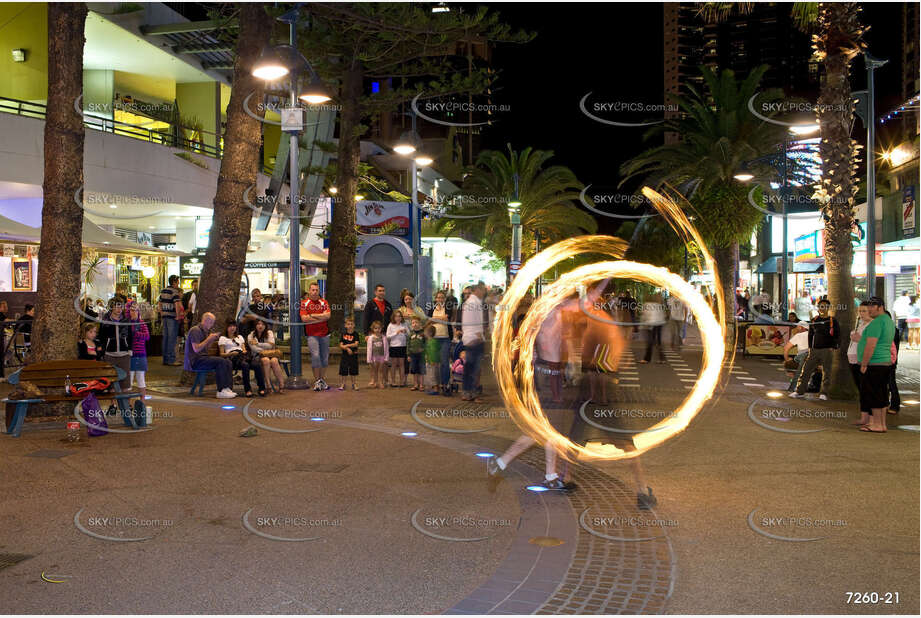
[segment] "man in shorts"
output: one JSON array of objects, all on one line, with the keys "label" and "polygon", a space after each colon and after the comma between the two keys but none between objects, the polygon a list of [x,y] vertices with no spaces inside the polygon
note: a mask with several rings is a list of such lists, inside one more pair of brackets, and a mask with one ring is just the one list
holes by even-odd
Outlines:
[{"label": "man in shorts", "polygon": [[331,315],[331,309],[327,301],[320,296],[318,283],[314,282],[308,286],[308,298],[301,303],[300,314],[301,321],[305,324],[305,332],[310,353],[312,370],[315,378],[314,391],[328,390],[330,386],[325,382],[325,373],[328,365],[329,351],[329,336],[328,321]]}]

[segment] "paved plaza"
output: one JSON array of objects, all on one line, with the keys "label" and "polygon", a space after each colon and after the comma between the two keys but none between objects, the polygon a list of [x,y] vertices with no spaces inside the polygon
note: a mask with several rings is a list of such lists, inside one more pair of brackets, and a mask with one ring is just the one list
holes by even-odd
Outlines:
[{"label": "paved plaza", "polygon": [[[895,427],[919,424],[917,402],[892,418],[888,435],[866,435],[851,427],[853,404],[771,398],[766,393],[785,386],[777,359],[738,359],[726,376],[721,392],[681,435],[640,458],[647,482],[659,500],[653,511],[637,510],[631,464],[618,462],[573,465],[572,475],[579,488],[569,495],[527,489],[542,480],[543,452],[532,448],[496,482],[487,479],[483,454],[502,452],[518,433],[499,400],[491,373],[484,374],[486,404],[476,407],[403,389],[285,393],[263,399],[188,397],[173,369],[151,364],[153,423],[149,431],[113,434],[68,445],[61,423],[28,423],[20,439],[0,435],[0,491],[0,609],[5,613],[514,613],[918,613],[918,432]],[[673,410],[688,392],[687,374],[699,371],[699,349],[668,353],[667,365],[635,365],[609,395],[611,408],[654,413]],[[917,357],[902,359],[903,399],[918,401]],[[853,592],[899,593],[898,604],[848,604]],[[251,423],[260,429],[254,438],[237,435]]]}]

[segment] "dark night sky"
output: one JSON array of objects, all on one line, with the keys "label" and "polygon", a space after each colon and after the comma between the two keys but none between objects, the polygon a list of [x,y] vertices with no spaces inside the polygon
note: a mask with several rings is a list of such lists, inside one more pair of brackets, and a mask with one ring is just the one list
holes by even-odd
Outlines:
[{"label": "dark night sky", "polygon": [[[511,26],[538,33],[536,40],[521,46],[499,46],[492,61],[501,72],[493,103],[509,105],[511,111],[498,114],[499,121],[484,132],[484,146],[504,150],[507,142],[517,149],[527,146],[555,151],[555,162],[570,167],[584,184],[613,186],[617,184],[620,163],[643,150],[643,129],[605,126],[586,118],[579,110],[579,100],[591,90],[600,99],[658,103],[663,101],[662,5],[657,3],[586,4],[582,3],[490,3]],[[901,3],[873,3],[864,5],[863,20],[872,27],[866,37],[873,55],[893,60],[877,72],[877,110],[880,114],[900,103]],[[852,64],[852,87],[859,90],[867,85],[862,58]],[[859,120],[855,127],[855,138],[863,140],[864,130]]]}]

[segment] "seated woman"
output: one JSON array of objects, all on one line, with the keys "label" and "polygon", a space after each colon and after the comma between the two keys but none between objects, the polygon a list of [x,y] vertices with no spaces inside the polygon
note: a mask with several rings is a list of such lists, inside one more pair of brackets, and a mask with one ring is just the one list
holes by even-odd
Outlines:
[{"label": "seated woman", "polygon": [[[261,364],[264,374],[275,391],[284,394],[285,374],[279,363],[280,351],[276,348],[274,332],[268,329],[266,323],[262,320],[256,320],[254,330],[247,336],[247,342]],[[271,383],[273,374],[278,384],[277,388]],[[254,364],[258,361],[254,360]]]},{"label": "seated woman", "polygon": [[265,396],[266,392],[263,368],[260,362],[250,363],[248,352],[243,336],[238,333],[238,326],[236,322],[229,322],[225,328],[225,333],[218,341],[221,356],[231,361],[233,368],[241,370],[246,397],[252,397],[252,393],[249,373],[251,368],[255,374],[260,396]]}]

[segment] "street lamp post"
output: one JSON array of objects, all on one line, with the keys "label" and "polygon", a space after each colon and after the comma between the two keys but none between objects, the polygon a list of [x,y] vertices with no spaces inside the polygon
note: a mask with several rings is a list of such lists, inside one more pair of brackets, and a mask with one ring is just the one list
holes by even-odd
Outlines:
[{"label": "street lamp post", "polygon": [[411,157],[410,170],[411,177],[410,181],[411,199],[410,220],[412,263],[412,281],[418,301],[422,293],[420,261],[421,245],[421,223],[420,208],[418,202],[418,175],[419,167],[429,166],[434,160],[417,150],[422,146],[421,139],[416,129],[416,116],[414,112],[407,112],[411,119],[411,130],[402,134],[393,149],[399,155]]},{"label": "street lamp post", "polygon": [[[742,164],[742,170],[733,177],[742,182],[748,182],[753,179],[754,175],[745,171],[749,165],[757,163],[766,163],[772,166],[781,176],[781,201],[782,235],[781,276],[780,285],[781,296],[780,311],[782,320],[786,320],[788,311],[788,272],[789,268],[788,259],[788,202],[791,191],[789,184],[789,177],[790,173],[788,155],[790,144],[789,134],[784,136],[779,162],[777,154],[773,154],[747,161]],[[819,126],[814,124],[792,125],[788,132],[797,135],[806,135],[819,131]]]},{"label": "street lamp post", "polygon": [[[300,294],[300,250],[299,139],[304,127],[304,110],[298,106],[298,98],[310,104],[318,104],[331,100],[318,76],[304,56],[296,48],[296,26],[300,10],[296,7],[277,18],[278,20],[289,25],[289,44],[264,49],[252,72],[254,76],[271,81],[289,75],[290,106],[281,111],[282,131],[289,135],[289,214],[290,218],[289,233],[289,303],[290,375],[286,382],[286,387],[292,389],[307,389],[308,385],[302,376],[301,349],[301,326],[299,322]],[[299,92],[298,79],[302,67],[306,70],[312,81],[303,91]]]},{"label": "street lamp post", "polygon": [[520,209],[522,204],[519,198],[519,177],[517,173],[514,176],[514,191],[515,195],[513,200],[508,202],[508,209],[510,217],[511,229],[511,252],[509,265],[508,282],[516,275],[521,264],[521,245],[522,241],[521,234],[521,228]]},{"label": "street lamp post", "polygon": [[867,296],[874,296],[876,292],[875,279],[875,195],[876,191],[875,182],[875,91],[874,70],[885,65],[889,61],[877,59],[865,52],[864,57],[866,65],[868,85],[866,103],[866,114],[865,123],[867,130],[866,160],[867,164],[867,231],[866,266]]}]

